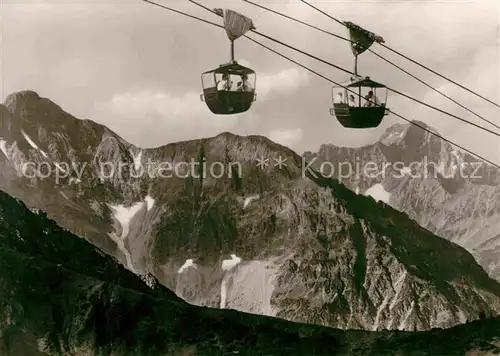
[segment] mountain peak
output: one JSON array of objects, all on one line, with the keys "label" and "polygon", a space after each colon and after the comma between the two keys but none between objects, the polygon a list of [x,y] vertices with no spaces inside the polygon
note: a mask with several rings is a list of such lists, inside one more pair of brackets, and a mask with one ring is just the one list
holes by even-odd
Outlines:
[{"label": "mountain peak", "polygon": [[36,92],[32,90],[25,90],[10,94],[6,98],[4,104],[10,113],[16,116],[23,121],[38,122],[45,118],[50,116],[52,121],[56,121],[59,122],[62,117],[73,117],[68,114],[57,104],[47,98],[42,97]]},{"label": "mountain peak", "polygon": [[438,131],[434,128],[423,122],[418,120],[412,120],[411,123],[406,124],[407,128],[407,134],[410,134],[425,135],[426,137],[430,135],[440,135]]},{"label": "mountain peak", "polygon": [[15,92],[7,96],[5,100],[5,104],[7,105],[10,101],[18,99],[31,100],[37,100],[41,98],[38,93],[32,90],[23,90],[21,91]]},{"label": "mountain peak", "polygon": [[0,115],[3,116],[15,118],[17,123],[15,125],[27,131],[33,131],[32,134],[37,135],[33,130],[37,130],[43,127],[43,130],[65,134],[75,135],[75,139],[81,136],[82,131],[92,130],[101,133],[106,130],[111,131],[102,125],[87,119],[80,119],[73,116],[67,112],[59,105],[47,98],[41,96],[36,92],[32,90],[25,90],[9,94],[5,100],[4,105],[0,104]]},{"label": "mountain peak", "polygon": [[426,136],[430,135],[429,131],[435,134],[440,135],[434,128],[423,122],[418,120],[412,120],[411,123],[402,124],[400,123],[390,126],[381,136],[379,141],[385,145],[388,146],[401,143],[405,141],[412,140],[412,141],[419,140],[423,143],[428,137]]},{"label": "mountain peak", "polygon": [[219,138],[217,137],[226,138],[239,138],[243,136],[238,135],[228,131],[224,131],[215,136],[214,138]]},{"label": "mountain peak", "polygon": [[211,138],[211,140],[221,140],[229,142],[227,143],[252,144],[262,144],[271,146],[275,149],[279,147],[287,149],[287,147],[280,144],[274,141],[263,135],[240,135],[225,131]]},{"label": "mountain peak", "polygon": [[42,99],[36,91],[30,90],[25,90],[23,91],[16,92],[7,96],[4,102],[4,104],[11,112],[15,112],[21,103],[25,105],[29,103],[37,102],[38,100]]},{"label": "mountain peak", "polygon": [[406,124],[409,126],[413,124],[414,125],[418,125],[422,127],[424,127],[428,129],[434,130],[433,128],[424,122],[419,120],[412,120],[411,123]]}]

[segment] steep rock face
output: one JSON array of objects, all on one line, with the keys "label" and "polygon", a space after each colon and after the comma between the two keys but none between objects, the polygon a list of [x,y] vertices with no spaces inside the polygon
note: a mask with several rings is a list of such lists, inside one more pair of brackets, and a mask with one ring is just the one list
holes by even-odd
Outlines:
[{"label": "steep rock face", "polygon": [[[11,181],[3,179],[2,187],[31,206],[47,211],[47,215],[116,257],[133,272],[140,274],[151,273],[162,283],[190,303],[275,316],[291,320],[345,328],[422,330],[434,327],[448,327],[483,314],[496,314],[500,309],[500,286],[488,277],[465,250],[432,234],[390,207],[354,193],[332,180],[322,178],[315,172],[307,169],[303,159],[292,151],[263,137],[255,136],[242,137],[226,133],[207,139],[174,143],[154,149],[140,149],[129,144],[107,129],[90,121],[77,120],[47,100],[29,92],[15,94],[8,99],[2,120],[9,123],[2,139],[10,150],[1,163],[13,172],[19,172],[19,165],[31,158],[33,162],[78,163],[87,167],[74,181],[58,182],[56,175],[34,178],[18,177]],[[51,140],[44,141],[47,136],[38,132],[50,132]],[[48,152],[61,160],[51,160]],[[454,261],[444,266],[440,261]]]},{"label": "steep rock face", "polygon": [[[99,298],[104,292],[111,302],[113,294],[112,290],[130,290],[150,297],[165,298],[177,303],[185,303],[171,291],[160,285],[149,287],[137,276],[129,272],[113,259],[82,239],[60,228],[41,211],[31,212],[23,204],[0,191],[0,282],[2,289],[0,300],[0,329],[2,354],[24,354],[28,355],[51,354],[68,351],[60,347],[68,342],[78,342],[78,331],[85,333],[86,343],[92,344],[92,335],[100,331],[93,329],[92,314],[85,314],[98,305],[91,305],[93,298]],[[71,348],[75,351],[86,351],[88,345],[82,344],[83,350]]]},{"label": "steep rock face", "polygon": [[0,157],[2,176],[0,187],[10,194],[23,200],[28,206],[41,208],[64,226],[80,236],[84,236],[108,253],[119,255],[120,261],[125,258],[112,239],[103,239],[102,232],[111,232],[112,212],[107,204],[117,201],[129,200],[138,195],[139,188],[128,180],[126,168],[122,176],[108,174],[106,162],[111,162],[117,167],[122,163],[123,167],[131,166],[132,162],[131,152],[134,148],[105,127],[89,120],[79,120],[64,112],[59,106],[31,91],[25,91],[8,96],[0,111],[1,116],[0,147],[3,153]]},{"label": "steep rock face", "polygon": [[336,172],[346,186],[360,194],[370,195],[389,204],[393,207],[406,213],[424,227],[435,233],[461,245],[471,252],[492,277],[499,278],[500,244],[497,236],[500,229],[500,172],[497,168],[459,151],[443,140],[411,124],[394,126],[388,129],[377,143],[359,148],[348,149],[331,145],[322,145],[318,153],[306,152],[304,156],[311,166],[317,169],[323,169],[323,174],[329,174],[328,167],[344,167]]},{"label": "steep rock face", "polygon": [[0,191],[0,282],[2,289],[0,308],[0,347],[2,355],[25,355],[118,354],[168,355],[175,354],[217,354],[253,348],[254,354],[279,354],[285,350],[295,354],[308,353],[316,354],[345,352],[347,337],[337,331],[289,324],[227,312],[218,313],[190,306],[161,285],[151,276],[142,276],[143,281],[84,240],[60,228],[42,213],[31,212],[20,202]]}]

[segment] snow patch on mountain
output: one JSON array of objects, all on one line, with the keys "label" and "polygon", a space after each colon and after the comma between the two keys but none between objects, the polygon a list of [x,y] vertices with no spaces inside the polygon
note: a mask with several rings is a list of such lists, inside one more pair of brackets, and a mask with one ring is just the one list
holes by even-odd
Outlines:
[{"label": "snow patch on mountain", "polygon": [[149,195],[148,194],[145,198],[145,201],[147,205],[147,209],[149,212],[154,205],[155,203],[155,200]]},{"label": "snow patch on mountain", "polygon": [[266,261],[252,260],[238,265],[238,268],[232,270],[230,274],[226,274],[224,277],[228,286],[225,303],[225,308],[233,309],[249,313],[272,316],[277,316],[278,310],[272,306],[271,301],[277,285],[277,269],[271,261]]},{"label": "snow patch on mountain", "polygon": [[243,208],[246,208],[251,202],[260,198],[260,196],[258,195],[255,195],[245,198],[245,200],[243,204]]},{"label": "snow patch on mountain", "polygon": [[382,184],[378,183],[377,183],[365,191],[365,195],[373,197],[376,201],[381,201],[387,204],[389,204],[391,194],[385,190]]},{"label": "snow patch on mountain", "polygon": [[241,263],[241,258],[237,257],[235,254],[231,254],[231,259],[222,261],[222,267],[223,271],[229,271],[235,267],[240,263]]},{"label": "snow patch on mountain", "polygon": [[26,134],[24,130],[21,130],[21,133],[28,143],[35,149],[40,150],[39,148],[33,140]]},{"label": "snow patch on mountain", "polygon": [[125,256],[126,260],[127,266],[132,272],[136,273],[136,272],[132,264],[132,260],[130,252],[126,248],[124,242],[128,234],[129,230],[129,225],[131,220],[140,209],[143,205],[144,202],[136,203],[129,207],[122,205],[114,205],[108,204],[114,213],[114,218],[120,223],[121,227],[121,232],[120,237],[114,233],[110,233],[109,236],[116,242],[118,247]]},{"label": "snow patch on mountain", "polygon": [[[222,281],[221,286],[221,290],[220,307],[221,309],[225,308],[227,299],[228,282],[231,275],[225,274]],[[229,260],[223,260],[222,263],[222,270],[228,272],[235,268],[237,265],[241,263],[241,258],[237,257],[235,254],[231,254],[231,259]]]},{"label": "snow patch on mountain", "polygon": [[129,226],[131,220],[140,209],[144,203],[140,203],[136,203],[127,208],[123,205],[114,205],[108,204],[110,208],[114,211],[114,216],[118,221],[121,225],[122,230],[120,238],[124,239],[128,236]]},{"label": "snow patch on mountain", "polygon": [[196,268],[196,264],[194,264],[193,259],[187,259],[183,265],[179,268],[178,272],[179,274],[190,267],[192,267]]},{"label": "snow patch on mountain", "polygon": [[124,239],[114,233],[109,233],[108,235],[117,245],[120,250],[124,255],[126,259],[126,267],[133,272],[136,273],[136,271],[133,266],[132,261],[132,259],[130,253],[126,248],[124,243]]},{"label": "snow patch on mountain", "polygon": [[0,149],[4,154],[7,157],[5,158],[9,158],[7,148],[7,140],[6,142],[3,138],[1,139],[0,140]]},{"label": "snow patch on mountain", "polygon": [[24,130],[21,130],[21,133],[22,135],[30,145],[33,148],[37,150],[46,158],[48,158],[48,155],[41,149],[38,146],[26,133]]}]

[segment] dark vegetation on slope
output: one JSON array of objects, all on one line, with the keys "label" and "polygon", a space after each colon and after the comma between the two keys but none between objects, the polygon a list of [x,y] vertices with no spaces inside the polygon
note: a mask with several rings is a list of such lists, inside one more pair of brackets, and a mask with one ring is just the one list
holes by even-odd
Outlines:
[{"label": "dark vegetation on slope", "polygon": [[189,305],[164,288],[153,290],[111,258],[100,253],[89,243],[63,230],[41,213],[31,213],[22,203],[0,192],[0,281],[2,292],[0,299],[2,355],[41,355],[36,349],[36,340],[42,337],[47,341],[47,353],[68,355],[90,350],[97,355],[121,354],[138,355],[194,354],[209,355],[237,354],[242,355],[322,355],[326,354],[387,355],[391,354],[408,355],[462,354],[471,349],[495,349],[491,341],[500,334],[500,318],[482,320],[450,329],[416,333],[344,331],[309,325],[297,324],[278,319],[247,314],[234,311],[202,308]]},{"label": "dark vegetation on slope", "polygon": [[[443,285],[441,281],[452,281],[464,278],[472,278],[477,285],[496,294],[500,293],[500,284],[494,283],[477,263],[472,255],[467,250],[440,237],[422,227],[405,213],[398,211],[381,201],[377,202],[372,197],[359,195],[345,187],[342,183],[334,179],[322,178],[318,172],[312,170],[308,174],[309,178],[324,187],[331,189],[333,196],[341,202],[353,216],[368,222],[373,230],[384,236],[391,237],[391,249],[395,256],[407,266],[415,266],[410,272],[419,277],[440,283],[442,288],[449,290],[448,285]],[[452,263],[448,263],[440,258],[444,251],[448,251],[453,257]]]}]

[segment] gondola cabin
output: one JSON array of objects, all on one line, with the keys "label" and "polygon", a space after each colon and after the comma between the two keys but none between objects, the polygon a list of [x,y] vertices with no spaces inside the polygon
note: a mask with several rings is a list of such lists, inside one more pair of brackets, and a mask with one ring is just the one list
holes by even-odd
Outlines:
[{"label": "gondola cabin", "polygon": [[205,72],[201,76],[203,93],[200,97],[206,104],[212,113],[220,115],[235,114],[246,112],[251,106],[256,99],[255,85],[256,83],[256,74],[252,69],[239,65],[235,60],[229,63],[221,65],[217,69]]},{"label": "gondola cabin", "polygon": [[340,87],[332,87],[333,103],[333,108],[330,109],[330,115],[335,116],[343,127],[356,129],[374,128],[379,126],[385,115],[388,115],[389,111],[386,107],[387,95],[387,89],[385,85],[376,82],[367,77],[353,77],[349,82]]}]

